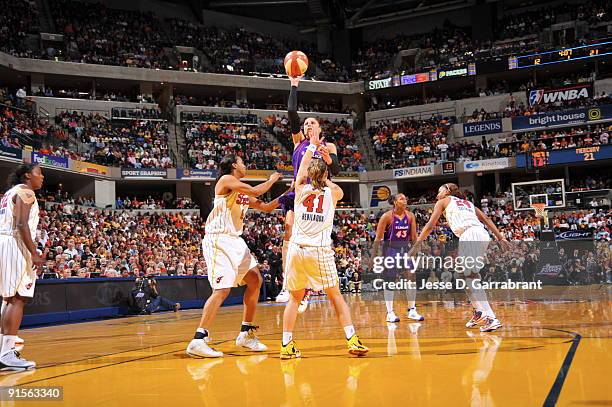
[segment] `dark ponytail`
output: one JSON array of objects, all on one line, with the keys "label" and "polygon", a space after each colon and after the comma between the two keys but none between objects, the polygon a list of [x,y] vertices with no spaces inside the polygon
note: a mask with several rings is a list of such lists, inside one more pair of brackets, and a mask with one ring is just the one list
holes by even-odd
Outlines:
[{"label": "dark ponytail", "polygon": [[397,194],[391,194],[388,199],[388,204],[392,206],[394,206],[396,198],[397,198]]},{"label": "dark ponytail", "polygon": [[217,177],[217,182],[222,176],[226,175],[231,174],[233,170],[233,164],[237,164],[238,156],[235,154],[228,154],[223,157],[218,166],[219,169]]},{"label": "dark ponytail", "polygon": [[34,168],[38,167],[38,164],[30,164],[24,163],[19,166],[8,178],[8,187],[10,188],[16,185],[21,184],[26,182],[26,174],[33,172]]}]

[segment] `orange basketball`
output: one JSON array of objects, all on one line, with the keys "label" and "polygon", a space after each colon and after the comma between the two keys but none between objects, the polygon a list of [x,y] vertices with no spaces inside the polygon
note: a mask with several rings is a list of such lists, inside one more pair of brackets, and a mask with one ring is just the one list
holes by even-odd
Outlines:
[{"label": "orange basketball", "polygon": [[285,56],[284,61],[284,65],[287,75],[291,77],[298,77],[304,75],[308,68],[308,58],[303,52],[299,51],[291,51]]}]

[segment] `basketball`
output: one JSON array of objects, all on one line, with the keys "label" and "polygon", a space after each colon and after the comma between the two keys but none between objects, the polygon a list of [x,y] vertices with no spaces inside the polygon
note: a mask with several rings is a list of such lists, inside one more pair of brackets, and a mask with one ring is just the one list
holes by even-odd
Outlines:
[{"label": "basketball", "polygon": [[298,77],[304,75],[308,68],[308,58],[303,52],[299,51],[291,51],[285,56],[284,61],[284,65],[286,72],[289,77]]}]

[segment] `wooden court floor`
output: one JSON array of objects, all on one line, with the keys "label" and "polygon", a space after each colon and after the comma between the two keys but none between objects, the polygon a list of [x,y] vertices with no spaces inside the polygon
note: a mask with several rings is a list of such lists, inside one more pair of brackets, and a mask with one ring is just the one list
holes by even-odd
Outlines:
[{"label": "wooden court floor", "polygon": [[[26,344],[23,355],[38,362],[36,371],[1,375],[0,386],[63,386],[63,405],[83,406],[87,405],[242,406],[381,406],[385,405],[494,406],[524,406],[559,405],[563,406],[612,405],[610,375],[612,368],[610,286],[548,288],[537,292],[495,292],[494,307],[505,328],[497,332],[485,334],[463,327],[471,312],[462,293],[419,297],[420,312],[428,319],[419,324],[403,321],[391,327],[384,321],[384,303],[365,294],[347,296],[359,335],[371,351],[367,357],[359,358],[347,355],[342,331],[338,326],[330,305],[321,297],[300,318],[294,335],[304,357],[300,360],[280,361],[278,354],[283,306],[262,303],[255,321],[260,325],[259,336],[270,347],[267,353],[253,354],[237,349],[233,343],[241,318],[241,306],[223,307],[211,332],[213,343],[227,355],[221,359],[193,359],[186,356],[184,350],[198,323],[200,310],[28,329],[21,332]],[[13,405],[42,405],[36,402],[17,402]],[[404,304],[398,303],[395,312],[403,311]],[[43,405],[60,405],[46,401]]]}]

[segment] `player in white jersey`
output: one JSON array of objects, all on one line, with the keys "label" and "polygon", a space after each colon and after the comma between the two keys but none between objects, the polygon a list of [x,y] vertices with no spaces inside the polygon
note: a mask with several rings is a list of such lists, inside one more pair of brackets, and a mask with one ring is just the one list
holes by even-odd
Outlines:
[{"label": "player in white jersey", "polygon": [[230,292],[231,288],[245,284],[243,320],[240,333],[236,340],[236,345],[255,351],[264,351],[268,348],[258,340],[254,333],[256,327],[253,323],[262,280],[256,261],[242,238],[244,217],[250,207],[266,212],[271,212],[279,206],[278,198],[266,204],[255,197],[265,194],[282,175],[274,172],[267,181],[253,187],[239,180],[246,175],[246,167],[242,159],[234,154],[224,156],[219,165],[219,173],[215,189],[214,206],[207,219],[205,227],[205,236],[202,243],[203,253],[208,271],[208,279],[213,291],[204,306],[201,321],[193,339],[188,345],[186,353],[195,357],[222,357],[223,353],[212,348],[207,344],[210,340],[208,329],[211,325],[219,308]]},{"label": "player in white jersey", "polygon": [[2,323],[2,335],[0,355],[0,370],[13,370],[17,371],[31,369],[36,366],[35,362],[21,358],[16,346],[18,332],[23,316],[24,307],[28,299],[33,297],[37,275],[35,267],[43,265],[44,261],[37,251],[36,245],[33,239],[36,235],[39,219],[39,210],[34,191],[40,189],[43,184],[44,177],[39,166],[31,164],[22,164],[11,176],[9,182],[10,188],[2,197],[0,201],[0,293],[7,304],[3,308],[1,317]]},{"label": "player in white jersey", "polygon": [[349,354],[362,355],[368,352],[368,348],[361,343],[355,332],[348,307],[339,290],[339,281],[334,258],[331,235],[336,204],[343,196],[342,189],[328,179],[328,167],[322,159],[313,159],[313,155],[321,143],[318,133],[313,133],[310,138],[310,145],[301,161],[295,184],[294,222],[287,255],[285,275],[287,280],[286,287],[291,294],[286,306],[283,317],[283,334],[280,355],[281,359],[299,358],[302,354],[296,348],[292,333],[297,316],[299,305],[303,298],[307,287],[316,290],[324,290],[332,303],[345,333]]},{"label": "player in white jersey", "polygon": [[[443,213],[452,231],[459,239],[458,259],[472,259],[468,262],[473,267],[467,267],[467,261],[464,273],[466,282],[467,292],[474,309],[472,318],[467,322],[466,327],[472,328],[481,324],[480,331],[485,332],[493,331],[501,327],[501,323],[497,318],[487,299],[486,293],[481,287],[475,288],[471,281],[480,279],[479,271],[483,262],[477,259],[483,260],[490,241],[490,237],[484,226],[490,230],[498,241],[506,242],[506,240],[492,221],[478,208],[461,194],[457,185],[452,183],[446,183],[439,188],[437,199],[433,212],[428,222],[424,227],[417,239],[417,243],[425,240],[433,230]],[[418,248],[418,244],[410,251],[409,255],[413,255]]]}]

